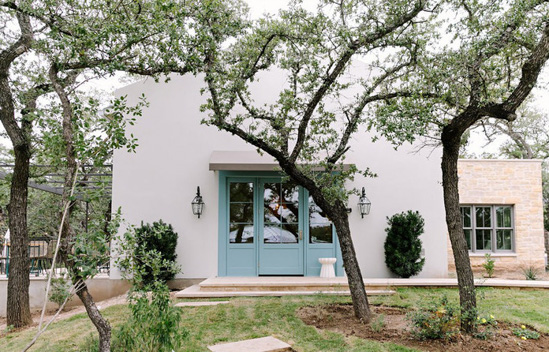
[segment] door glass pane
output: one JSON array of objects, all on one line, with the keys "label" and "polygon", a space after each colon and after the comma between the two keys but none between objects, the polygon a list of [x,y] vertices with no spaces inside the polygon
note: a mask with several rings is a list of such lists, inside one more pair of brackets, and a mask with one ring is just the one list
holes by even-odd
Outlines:
[{"label": "door glass pane", "polygon": [[511,250],[512,248],[512,230],[497,230],[496,233],[497,249],[500,250]]},{"label": "door glass pane", "polygon": [[333,238],[332,223],[320,208],[314,202],[313,198],[309,196],[309,243],[313,244],[328,243],[328,244],[333,243]]},{"label": "door glass pane", "polygon": [[279,213],[281,217],[282,222],[285,223],[297,223],[298,221],[298,210],[299,206],[298,203],[282,203],[279,209]]},{"label": "door glass pane", "polygon": [[491,250],[491,230],[476,230],[476,249],[479,250]]},{"label": "door glass pane", "polygon": [[264,183],[263,201],[264,217],[263,235],[264,243],[277,244],[298,243],[299,233],[299,211],[299,187],[291,182],[281,183],[270,182],[272,183]]},{"label": "door glass pane", "polygon": [[271,244],[276,243],[298,243],[298,224],[285,224],[283,227],[279,224],[264,224],[263,231],[264,243],[269,243]]},{"label": "door glass pane", "polygon": [[238,203],[234,204],[230,203],[230,223],[236,222],[243,223],[253,223],[253,203],[245,204],[247,203]]},{"label": "door glass pane", "polygon": [[491,213],[490,211],[491,207],[477,207],[475,208],[476,212],[476,227],[481,227],[490,228],[491,226]]},{"label": "door glass pane", "polygon": [[496,207],[497,225],[497,227],[510,227],[512,226],[511,219],[511,207],[507,206],[503,207]]},{"label": "door glass pane", "polygon": [[297,203],[299,200],[299,187],[294,183],[290,181],[288,181],[282,185],[282,189],[281,200],[284,203]]},{"label": "door glass pane", "polygon": [[233,203],[240,202],[253,203],[253,183],[230,183],[230,202]]},{"label": "door glass pane", "polygon": [[463,227],[466,228],[471,228],[472,226],[471,211],[471,207],[461,207],[462,221]]},{"label": "door glass pane", "polygon": [[254,235],[254,231],[253,224],[242,224],[230,223],[229,243],[253,243]]},{"label": "door glass pane", "polygon": [[328,223],[329,224],[319,224],[313,228],[311,225],[309,234],[310,238],[310,243],[316,244],[325,243],[329,243],[329,244],[333,242],[332,225]]},{"label": "door glass pane", "polygon": [[264,202],[267,203],[280,203],[281,184],[279,183],[264,183]]},{"label": "door glass pane", "polygon": [[264,223],[276,223],[280,224],[281,220],[280,219],[279,207],[281,206],[277,203],[265,203],[264,206]]},{"label": "door glass pane", "polygon": [[253,243],[254,239],[254,223],[253,184],[254,183],[244,182],[229,183],[229,243]]}]

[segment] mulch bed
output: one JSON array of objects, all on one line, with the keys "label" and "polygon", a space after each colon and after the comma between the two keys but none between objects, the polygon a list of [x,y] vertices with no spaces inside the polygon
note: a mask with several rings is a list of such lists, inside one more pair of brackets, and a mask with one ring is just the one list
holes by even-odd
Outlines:
[{"label": "mulch bed", "polygon": [[493,336],[486,340],[476,339],[469,336],[460,335],[451,340],[430,340],[420,341],[413,338],[409,330],[409,322],[406,318],[407,309],[381,306],[372,307],[374,314],[372,321],[376,321],[376,315],[384,314],[384,325],[374,330],[370,325],[363,324],[354,316],[353,307],[349,304],[334,304],[325,306],[303,307],[296,313],[306,324],[315,326],[320,329],[324,329],[341,333],[347,336],[351,336],[383,342],[391,342],[425,351],[442,351],[446,352],[475,351],[492,351],[496,352],[519,351],[549,351],[549,334],[540,333],[540,339],[523,340],[513,334],[512,330],[520,326],[499,321]]}]

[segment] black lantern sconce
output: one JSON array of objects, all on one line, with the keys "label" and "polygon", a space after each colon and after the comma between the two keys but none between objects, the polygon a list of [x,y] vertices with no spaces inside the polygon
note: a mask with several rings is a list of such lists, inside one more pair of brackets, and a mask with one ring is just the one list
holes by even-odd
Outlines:
[{"label": "black lantern sconce", "polygon": [[197,215],[199,219],[201,214],[202,214],[205,203],[204,203],[201,195],[200,194],[200,187],[197,187],[197,192],[191,204],[192,206],[193,215]]},{"label": "black lantern sconce", "polygon": [[362,187],[362,191],[361,195],[359,199],[358,206],[359,211],[362,217],[364,219],[364,215],[368,215],[370,211],[371,206],[371,202],[370,201],[366,196],[364,187]]}]

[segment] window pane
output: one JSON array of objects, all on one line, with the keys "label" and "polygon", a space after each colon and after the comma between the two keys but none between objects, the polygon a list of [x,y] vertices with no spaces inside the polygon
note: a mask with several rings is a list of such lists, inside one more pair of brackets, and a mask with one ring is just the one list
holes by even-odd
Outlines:
[{"label": "window pane", "polygon": [[282,185],[282,189],[281,200],[284,203],[297,203],[299,200],[299,187],[295,184],[289,181]]},{"label": "window pane", "polygon": [[298,243],[298,224],[287,224],[283,226],[279,226],[278,224],[265,224],[263,228],[264,243]]},{"label": "window pane", "polygon": [[234,203],[235,202],[244,202],[249,203],[253,202],[253,183],[230,183],[230,197],[229,201]]},{"label": "window pane", "polygon": [[468,249],[471,250],[471,238],[472,230],[464,230],[464,233],[467,244]]},{"label": "window pane", "polygon": [[496,233],[497,249],[504,250],[511,250],[512,248],[512,230],[497,230]]},{"label": "window pane", "polygon": [[471,207],[461,207],[462,221],[463,227],[466,228],[471,228],[472,226],[471,211]]},{"label": "window pane", "polygon": [[230,223],[236,222],[241,223],[253,223],[253,203],[245,204],[247,203],[238,203],[234,204],[230,204]]},{"label": "window pane", "polygon": [[230,223],[229,243],[253,243],[254,237],[254,228],[253,224],[238,224]]},{"label": "window pane", "polygon": [[498,207],[496,208],[497,220],[497,227],[510,227],[512,226],[511,215],[511,207],[505,206],[507,207]]},{"label": "window pane", "polygon": [[264,204],[264,222],[281,223],[279,222],[288,223],[298,223],[298,212],[299,206],[298,204],[290,203],[279,204],[277,203],[272,203],[268,204]]},{"label": "window pane", "polygon": [[279,209],[279,213],[281,217],[282,222],[285,223],[297,223],[298,221],[298,211],[299,207],[297,203],[283,203]]},{"label": "window pane", "polygon": [[476,212],[476,227],[483,227],[488,228],[492,226],[491,223],[491,207],[477,207],[475,208]]},{"label": "window pane", "polygon": [[314,224],[309,227],[309,231],[310,243],[314,244],[325,243],[331,244],[333,242],[332,229],[332,223],[326,223],[324,224]]},{"label": "window pane", "polygon": [[279,224],[281,222],[280,217],[279,209],[280,205],[277,203],[272,203],[270,204],[264,204],[264,222],[267,223],[277,223]]},{"label": "window pane", "polygon": [[491,250],[491,230],[476,230],[476,249],[479,250]]},{"label": "window pane", "polygon": [[237,182],[229,184],[229,243],[254,243],[254,212],[253,199],[254,187],[253,183],[243,182]]},{"label": "window pane", "polygon": [[328,244],[333,243],[332,227],[332,223],[320,208],[315,204],[313,199],[309,196],[309,243],[313,244],[328,243]]},{"label": "window pane", "polygon": [[279,183],[264,183],[264,202],[267,203],[280,203],[281,184]]}]

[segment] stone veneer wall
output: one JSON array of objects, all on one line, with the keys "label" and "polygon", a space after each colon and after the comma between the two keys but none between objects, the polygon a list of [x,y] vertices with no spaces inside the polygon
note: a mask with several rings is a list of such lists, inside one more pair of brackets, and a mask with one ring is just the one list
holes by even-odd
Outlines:
[{"label": "stone veneer wall", "polygon": [[[541,174],[541,160],[475,160],[463,159],[458,162],[460,197],[460,204],[485,205],[514,205],[515,253],[492,253],[492,257],[495,261],[495,276],[520,273],[523,268],[532,266],[541,272],[544,268],[544,246],[543,211]],[[484,261],[484,253],[471,253],[470,257],[473,270],[478,273],[484,272],[482,265]],[[455,264],[449,240],[448,247],[449,272],[455,272]]]}]

